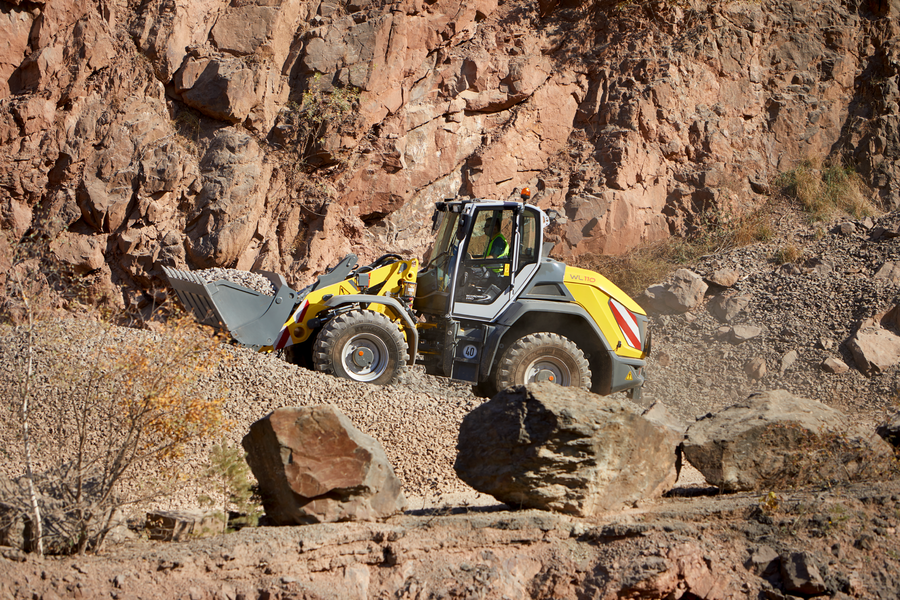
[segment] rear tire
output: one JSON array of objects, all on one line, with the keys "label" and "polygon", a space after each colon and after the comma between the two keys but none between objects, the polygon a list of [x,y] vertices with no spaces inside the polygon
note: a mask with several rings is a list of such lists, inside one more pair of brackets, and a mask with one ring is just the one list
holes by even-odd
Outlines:
[{"label": "rear tire", "polygon": [[569,339],[554,333],[541,332],[522,337],[506,349],[497,363],[495,381],[498,389],[504,389],[508,387],[543,381],[590,390],[591,386],[591,370],[582,350]]},{"label": "rear tire", "polygon": [[406,366],[408,346],[399,328],[386,315],[367,310],[356,310],[336,316],[324,326],[317,337],[312,354],[316,370],[332,374],[355,381],[383,385],[395,382]]}]

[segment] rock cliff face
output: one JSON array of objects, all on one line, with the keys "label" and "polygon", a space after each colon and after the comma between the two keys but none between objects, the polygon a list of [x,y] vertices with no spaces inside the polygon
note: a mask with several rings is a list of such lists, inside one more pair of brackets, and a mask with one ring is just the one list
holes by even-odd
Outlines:
[{"label": "rock cliff face", "polygon": [[454,195],[505,198],[522,186],[532,187],[534,201],[567,217],[552,230],[561,257],[586,252],[620,253],[638,244],[685,232],[704,209],[739,210],[760,200],[773,176],[807,158],[836,158],[858,168],[889,207],[900,206],[900,1],[778,1],[713,3],[468,0],[98,0],[0,0],[0,223],[9,242],[35,229],[46,233],[59,257],[103,283],[125,284],[124,302],[143,307],[165,286],[159,265],[279,270],[297,287],[350,250],[365,260],[388,251],[421,255],[428,247],[431,202]]}]

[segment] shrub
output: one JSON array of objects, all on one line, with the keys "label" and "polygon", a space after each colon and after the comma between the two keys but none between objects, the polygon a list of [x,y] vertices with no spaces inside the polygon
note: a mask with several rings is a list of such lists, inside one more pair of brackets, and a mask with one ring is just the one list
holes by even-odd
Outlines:
[{"label": "shrub", "polygon": [[788,242],[776,251],[775,256],[775,261],[779,264],[785,264],[794,263],[803,257],[803,250],[793,242]]},{"label": "shrub", "polygon": [[98,548],[113,525],[116,511],[125,504],[161,494],[170,482],[138,485],[153,465],[171,464],[189,441],[219,434],[223,423],[221,394],[200,389],[201,377],[217,368],[223,354],[218,340],[189,317],[173,318],[150,333],[135,334],[113,324],[111,315],[84,307],[82,319],[62,318],[54,314],[56,296],[48,292],[69,277],[54,268],[50,252],[40,253],[40,238],[19,242],[6,283],[3,311],[5,336],[10,358],[0,384],[7,414],[18,416],[7,426],[18,430],[18,436],[4,432],[7,452],[21,456],[25,474],[17,483],[20,491],[2,499],[6,523],[25,520],[31,533],[31,548],[39,552],[80,552]]},{"label": "shrub", "polygon": [[360,96],[360,90],[352,86],[336,87],[326,90],[318,74],[312,80],[310,89],[304,92],[299,101],[290,102],[281,115],[281,122],[288,127],[286,136],[293,145],[293,149],[304,163],[314,162],[327,164],[338,161],[330,147],[335,145],[331,139],[344,129],[353,125],[358,117],[357,107]]}]

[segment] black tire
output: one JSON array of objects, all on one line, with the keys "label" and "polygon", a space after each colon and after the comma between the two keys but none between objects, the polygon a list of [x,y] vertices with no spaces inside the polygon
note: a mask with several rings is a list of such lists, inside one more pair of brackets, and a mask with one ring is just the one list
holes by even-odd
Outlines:
[{"label": "black tire", "polygon": [[591,386],[591,373],[589,364],[584,354],[571,340],[554,333],[541,332],[525,336],[516,341],[503,352],[496,366],[495,382],[498,389],[540,381],[551,381],[560,385],[577,387],[590,390]]},{"label": "black tire", "polygon": [[313,352],[314,365],[316,370],[333,374],[351,380],[381,385],[394,383],[406,366],[408,346],[399,328],[384,314],[366,310],[356,310],[336,316],[323,326],[315,342]]}]

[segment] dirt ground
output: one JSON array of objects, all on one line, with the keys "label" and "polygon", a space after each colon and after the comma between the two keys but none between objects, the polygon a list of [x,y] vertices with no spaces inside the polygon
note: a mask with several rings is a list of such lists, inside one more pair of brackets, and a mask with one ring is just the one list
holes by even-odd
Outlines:
[{"label": "dirt ground", "polygon": [[[414,509],[380,523],[324,524],[301,527],[247,528],[231,534],[180,542],[152,542],[140,536],[109,544],[96,556],[39,558],[6,548],[0,550],[0,598],[232,599],[459,598],[865,598],[894,599],[900,595],[900,548],[896,536],[900,518],[900,482],[799,490],[765,494],[719,494],[713,487],[681,486],[663,499],[588,520],[531,510],[521,511],[484,501],[468,506],[465,498],[444,498],[446,505],[438,509]],[[785,596],[786,585],[795,589]]]}]

